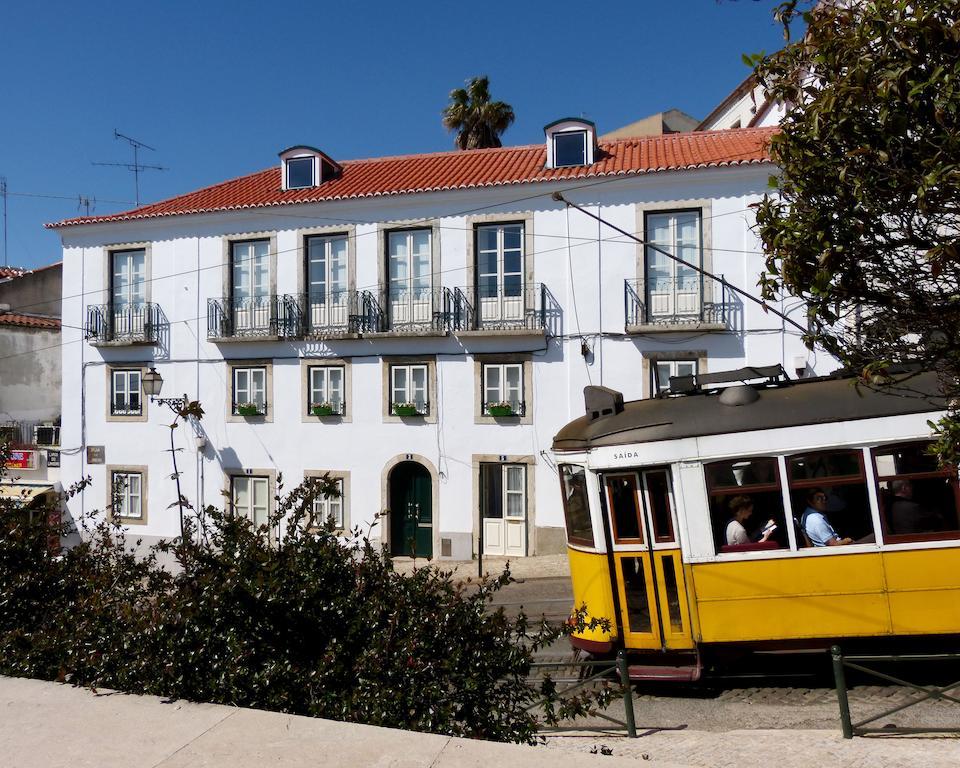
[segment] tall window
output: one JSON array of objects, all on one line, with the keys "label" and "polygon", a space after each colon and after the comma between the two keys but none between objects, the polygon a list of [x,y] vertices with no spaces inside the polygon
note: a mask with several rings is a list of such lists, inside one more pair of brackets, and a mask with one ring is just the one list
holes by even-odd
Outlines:
[{"label": "tall window", "polygon": [[887,542],[947,539],[960,538],[958,511],[960,507],[960,492],[955,468],[941,468],[935,457],[926,452],[929,442],[915,442],[877,448],[872,451],[876,469],[884,536]]},{"label": "tall window", "polygon": [[655,394],[669,390],[671,377],[690,376],[698,374],[698,360],[656,360],[651,362],[651,393]]},{"label": "tall window", "polygon": [[431,324],[433,319],[431,233],[429,229],[419,230],[393,231],[388,234],[388,299],[391,327],[398,327]]},{"label": "tall window", "polygon": [[141,387],[141,371],[136,369],[128,370],[112,370],[111,414],[127,416],[142,414]]},{"label": "tall window", "polygon": [[335,480],[337,490],[339,495],[334,497],[326,498],[321,495],[317,497],[313,500],[313,514],[315,522],[319,524],[324,524],[329,520],[333,522],[334,526],[338,529],[344,529],[344,499],[343,497],[344,487],[342,478]]},{"label": "tall window", "polygon": [[118,251],[112,253],[111,312],[114,338],[142,334],[145,316],[146,286],[146,255],[143,249]]},{"label": "tall window", "polygon": [[[681,264],[662,253],[648,246],[645,257],[645,277],[648,320],[690,317],[699,317],[701,309],[701,277],[695,270]],[[646,237],[649,242],[690,264],[701,266],[701,212],[697,210],[646,214]]]},{"label": "tall window", "polygon": [[269,523],[269,485],[267,477],[234,476],[231,480],[231,494],[232,502],[235,513],[245,517],[253,523],[254,528],[258,528]]},{"label": "tall window", "polygon": [[266,413],[266,368],[260,367],[234,367],[233,372],[233,395],[232,402],[234,414],[247,415],[262,415]]},{"label": "tall window", "polygon": [[594,539],[584,467],[572,465],[559,465],[562,497],[568,541],[574,543],[594,547]]},{"label": "tall window", "polygon": [[122,518],[139,520],[143,517],[142,500],[142,473],[134,472],[114,471],[112,475],[113,498],[115,516]]},{"label": "tall window", "polygon": [[391,381],[391,409],[395,415],[414,415],[404,412],[408,410],[413,410],[415,414],[424,415],[429,412],[428,366],[424,365],[391,365],[390,371]]},{"label": "tall window", "polygon": [[331,236],[311,236],[306,239],[309,320],[312,328],[343,327],[348,326],[348,244],[346,235],[333,235]]},{"label": "tall window", "polygon": [[476,250],[477,300],[481,322],[520,321],[524,320],[524,250],[524,224],[497,224],[478,226],[476,230]]},{"label": "tall window", "polygon": [[483,364],[483,413],[490,415],[523,415],[524,406],[523,397],[523,363],[512,363],[508,364]]},{"label": "tall window", "polygon": [[231,243],[232,294],[231,298],[235,328],[242,333],[245,330],[261,330],[269,328],[272,318],[272,309],[269,298],[270,286],[269,240],[261,240]]},{"label": "tall window", "polygon": [[340,366],[318,366],[309,368],[310,401],[307,408],[310,412],[319,407],[325,408],[329,406],[333,415],[342,415],[344,411],[344,368]]},{"label": "tall window", "polygon": [[[784,522],[783,501],[777,459],[772,457],[746,457],[706,464],[704,468],[709,495],[711,522],[717,549],[721,552],[725,547],[756,543],[763,539],[775,543],[764,545],[786,547],[789,541]],[[776,527],[767,532],[771,521]]]}]

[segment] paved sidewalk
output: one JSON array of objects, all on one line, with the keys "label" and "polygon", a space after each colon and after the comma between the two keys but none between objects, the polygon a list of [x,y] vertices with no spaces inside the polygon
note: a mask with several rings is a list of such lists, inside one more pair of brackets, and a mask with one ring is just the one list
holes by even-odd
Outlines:
[{"label": "paved sidewalk", "polygon": [[[107,692],[96,693],[59,684],[32,680],[0,677],[0,764],[5,768],[261,768],[268,765],[289,768],[383,767],[416,768],[546,768],[558,765],[558,753],[544,748],[486,742],[216,705],[166,701],[160,698]],[[583,768],[634,768],[635,759],[585,755],[575,758]],[[662,768],[681,768],[661,762]]]},{"label": "paved sidewalk", "polygon": [[[567,555],[563,553],[554,555],[539,555],[530,557],[512,558],[488,556],[483,558],[483,573],[491,575],[499,575],[509,565],[512,576],[517,579],[530,579],[569,576],[569,563]],[[453,571],[456,578],[476,578],[480,572],[478,561],[428,560],[396,557],[393,565],[398,572],[407,573],[415,568],[431,567],[446,571]]]}]

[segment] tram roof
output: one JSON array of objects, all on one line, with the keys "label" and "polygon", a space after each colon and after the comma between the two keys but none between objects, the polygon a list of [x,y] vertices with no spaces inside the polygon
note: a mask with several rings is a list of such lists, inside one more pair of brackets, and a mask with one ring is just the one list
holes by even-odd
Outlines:
[{"label": "tram roof", "polygon": [[941,411],[947,407],[945,401],[940,398],[935,373],[921,373],[902,385],[911,391],[878,391],[857,385],[857,379],[849,376],[787,381],[773,386],[763,385],[754,387],[759,396],[754,402],[738,406],[722,404],[719,395],[723,390],[702,391],[680,396],[639,400],[625,403],[621,412],[595,418],[585,415],[565,425],[554,438],[553,449],[559,451],[573,451],[606,446],[663,441],[683,438]]}]

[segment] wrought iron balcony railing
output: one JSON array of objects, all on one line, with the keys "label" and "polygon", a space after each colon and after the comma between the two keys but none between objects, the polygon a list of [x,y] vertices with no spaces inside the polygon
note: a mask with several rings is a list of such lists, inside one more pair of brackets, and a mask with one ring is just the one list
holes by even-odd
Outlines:
[{"label": "wrought iron balcony railing", "polygon": [[298,300],[300,315],[300,335],[312,338],[327,338],[367,332],[380,332],[384,326],[383,310],[371,291],[338,291],[314,292],[299,295]]},{"label": "wrought iron balcony railing", "polygon": [[302,336],[302,309],[295,296],[286,295],[265,295],[245,298],[227,297],[209,299],[207,310],[207,330],[208,338],[216,339],[272,337],[283,338]]},{"label": "wrought iron balcony railing", "polygon": [[727,326],[733,293],[721,274],[716,279],[698,275],[681,278],[656,278],[625,281],[624,295],[625,325],[628,332],[639,327],[650,326],[679,327],[708,325]]},{"label": "wrought iron balcony railing", "polygon": [[453,292],[449,288],[411,287],[397,288],[392,286],[382,293],[379,304],[383,309],[385,324],[383,330],[398,333],[444,333],[455,329],[455,304]]},{"label": "wrought iron balcony railing", "polygon": [[455,289],[454,293],[455,307],[454,314],[458,330],[527,330],[554,333],[560,316],[559,306],[545,284],[539,283],[528,284],[500,282]]},{"label": "wrought iron balcony railing", "polygon": [[121,305],[109,304],[87,306],[84,331],[86,339],[95,343],[157,343],[158,331],[163,319],[159,305],[151,302],[137,304]]}]

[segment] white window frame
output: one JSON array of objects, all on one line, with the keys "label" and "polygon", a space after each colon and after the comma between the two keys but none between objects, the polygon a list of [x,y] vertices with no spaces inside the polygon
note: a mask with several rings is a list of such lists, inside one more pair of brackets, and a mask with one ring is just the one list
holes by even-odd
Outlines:
[{"label": "white window frame", "polygon": [[[659,383],[659,372],[660,366],[669,366],[669,377],[688,375],[697,375],[699,372],[699,360],[694,358],[682,359],[668,359],[661,358],[650,360],[650,388],[651,396],[661,391]],[[680,372],[680,366],[692,366],[692,373],[684,373]]]},{"label": "white window frame", "polygon": [[[524,415],[525,408],[524,395],[524,365],[521,361],[516,363],[482,363],[482,379],[481,406],[483,415],[489,415],[489,405],[508,401],[514,409],[514,414],[520,416]],[[508,370],[514,370],[517,375],[516,387],[507,387]],[[499,383],[491,386],[490,380],[494,373],[498,379]],[[514,391],[517,396],[512,400],[510,396]]]},{"label": "white window frame", "polygon": [[[139,416],[143,414],[142,372],[140,369],[111,369],[110,415],[114,416]],[[116,399],[118,392],[124,393],[127,407],[123,409],[116,409]],[[129,407],[131,393],[137,393],[137,409]],[[136,386],[131,386],[130,379],[136,376]]]},{"label": "white window frame", "polygon": [[[233,415],[239,415],[239,409],[240,401],[238,395],[241,388],[238,383],[238,379],[242,373],[248,377],[248,383],[244,389],[249,393],[248,398],[253,397],[242,402],[247,403],[253,403],[258,405],[258,415],[265,415],[267,411],[267,370],[265,366],[234,366],[232,372],[232,386],[231,395],[232,411]],[[259,390],[262,397],[262,403],[257,403],[256,398],[257,388],[253,379],[255,374],[262,376],[262,382]]]},{"label": "white window frame", "polygon": [[[243,516],[252,522],[256,529],[263,525],[269,525],[270,507],[270,477],[261,475],[233,475],[230,479],[230,493],[231,505],[235,514]],[[242,506],[238,503],[239,485],[246,485],[247,503]],[[265,501],[263,505],[256,505],[255,484],[262,487]],[[263,509],[263,523],[257,524],[257,509]]]},{"label": "white window frame", "polygon": [[319,524],[323,524],[332,516],[336,530],[343,530],[345,522],[344,508],[346,503],[344,482],[343,478],[330,478],[336,485],[340,495],[336,497],[327,498],[320,494],[312,501],[314,521]]},{"label": "white window frame", "polygon": [[[703,310],[706,286],[702,274],[645,245],[643,261],[644,301],[648,318],[652,320],[659,316],[671,318],[698,317]],[[705,213],[702,208],[682,208],[671,210],[649,210],[644,213],[644,235],[647,242],[663,249],[679,259],[700,268],[704,268],[704,221]],[[669,310],[665,312],[656,312],[652,294],[664,295],[664,290],[657,290],[657,278],[651,276],[651,260],[668,269],[669,277],[659,277],[670,285],[666,293],[669,297]],[[680,236],[679,216],[694,215],[696,219],[696,242],[685,242]],[[654,220],[666,220],[666,228],[669,234],[666,241],[654,239]],[[687,250],[696,249],[696,257],[691,259]]]},{"label": "white window frame", "polygon": [[[429,366],[425,364],[390,364],[390,411],[392,412],[395,405],[405,404],[417,404],[417,411],[418,415],[427,415],[430,410],[430,385]],[[414,372],[421,372],[423,377],[423,401],[421,405],[416,403],[416,388],[412,386]],[[398,375],[402,370],[405,374],[405,382],[404,386],[398,386],[397,381]]]},{"label": "white window frame", "polygon": [[[306,286],[309,304],[337,304],[345,301],[349,283],[349,236],[343,233],[326,235],[306,235],[305,240],[306,264]],[[313,264],[322,265],[322,280],[314,280]],[[335,280],[336,272],[334,268],[335,263],[342,268],[343,280]],[[335,254],[333,245],[342,242],[344,248],[340,254]],[[314,289],[315,282],[321,285],[321,289]],[[322,251],[315,254],[315,249]]]},{"label": "white window frame", "polygon": [[[143,520],[143,473],[139,472],[120,470],[112,470],[111,478],[112,499],[119,500],[120,506],[119,510],[114,510],[114,516],[121,519],[138,520]],[[122,482],[122,487],[117,489],[118,482]]]},{"label": "white window frame", "polygon": [[[567,167],[578,167],[587,165],[588,156],[587,145],[588,139],[587,130],[575,130],[573,131],[559,131],[553,134],[553,149],[554,167],[558,168]],[[583,160],[580,162],[561,164],[558,160],[558,139],[572,136],[579,136],[582,141],[582,154]]]},{"label": "white window frame", "polygon": [[[288,158],[284,162],[284,170],[286,178],[286,189],[302,189],[311,188],[317,185],[317,164],[315,156],[301,156]],[[310,182],[305,185],[300,185],[294,186],[291,182],[291,176],[290,171],[292,163],[309,163],[310,171]]]},{"label": "white window frame", "polygon": [[[503,491],[503,519],[525,519],[527,506],[527,466],[523,464],[503,464]],[[510,515],[510,498],[520,495],[520,515]],[[519,487],[510,488],[511,476],[520,478]]]},{"label": "white window frame", "polygon": [[[310,366],[308,370],[308,399],[307,408],[309,414],[315,405],[326,404],[333,406],[334,414],[341,415],[345,414],[345,383],[346,379],[345,366]],[[330,380],[339,378],[340,383],[336,384]],[[338,394],[338,399],[334,399],[333,393]]]}]

